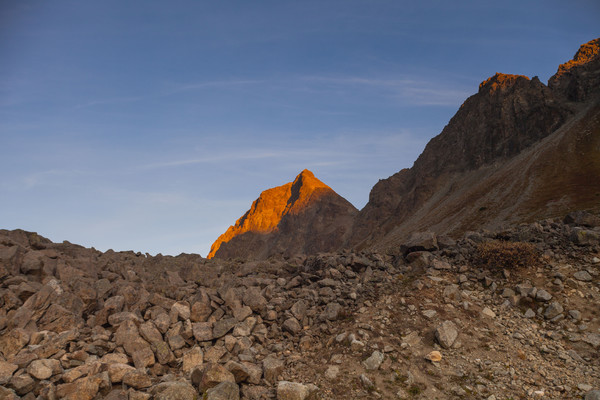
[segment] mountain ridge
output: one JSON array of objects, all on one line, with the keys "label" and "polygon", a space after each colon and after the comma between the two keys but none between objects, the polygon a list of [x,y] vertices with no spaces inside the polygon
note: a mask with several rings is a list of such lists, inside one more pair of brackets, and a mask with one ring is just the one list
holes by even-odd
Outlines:
[{"label": "mountain ridge", "polygon": [[[341,230],[330,229],[326,232],[337,236],[321,246],[296,246],[290,238],[298,226],[302,226],[302,243],[310,242],[310,236],[322,235],[327,227],[323,224],[315,226],[281,218],[270,231],[262,231],[261,240],[254,237],[240,238],[248,232],[260,233],[249,229],[238,229],[237,234],[229,230],[230,239],[236,236],[236,241],[227,240],[228,256],[253,256],[258,252],[245,250],[255,246],[274,249],[261,252],[261,259],[276,254],[313,253],[317,251],[331,251],[343,248],[384,250],[398,245],[416,230],[432,230],[439,234],[460,235],[466,231],[487,228],[494,229],[504,225],[564,214],[577,209],[597,209],[600,199],[590,186],[592,182],[600,181],[600,161],[597,156],[600,136],[600,38],[581,45],[571,61],[561,64],[546,85],[537,78],[498,72],[481,82],[478,92],[468,97],[440,133],[430,140],[412,166],[376,183],[371,190],[368,203],[359,211],[348,213],[346,209],[322,210],[331,223],[338,218],[345,221]],[[291,215],[292,207],[287,205],[283,207],[285,215]],[[351,216],[352,220],[350,229],[345,225]],[[240,246],[234,251],[235,242]],[[240,228],[245,220],[242,216]]]},{"label": "mountain ridge", "polygon": [[[479,182],[484,180],[489,187],[514,187],[520,183],[523,188],[528,181],[535,178],[517,169],[500,179],[500,173],[493,173],[503,169],[516,157],[528,151],[571,121],[587,118],[594,122],[597,113],[584,111],[592,104],[597,104],[598,86],[592,90],[600,64],[597,50],[600,40],[596,39],[583,45],[574,57],[580,60],[567,70],[562,66],[546,87],[538,78],[497,73],[480,84],[478,93],[468,97],[440,134],[433,138],[411,168],[405,169],[377,183],[371,191],[368,203],[358,214],[348,246],[357,248],[391,246],[407,238],[412,230],[433,230],[443,234],[458,234],[485,226],[497,227],[505,223],[519,222],[511,213],[504,213],[501,208],[513,209],[511,202],[519,198],[524,192],[513,192],[514,198],[495,204],[492,198],[484,201],[486,190]],[[575,199],[542,216],[555,216],[590,204],[589,201],[577,201],[577,191],[587,184],[581,183],[572,187],[565,186],[566,193]],[[537,179],[538,191],[545,192],[546,202],[557,202],[563,195],[558,187],[549,191],[549,186]],[[579,171],[590,179],[588,185],[600,174],[597,164],[593,163],[594,168]],[[563,141],[564,148],[575,146],[580,137],[571,131]],[[477,210],[488,211],[474,217],[473,211],[461,212],[478,203]],[[541,175],[542,165],[525,171]],[[588,128],[598,136],[598,123]],[[534,212],[530,212],[520,218],[531,220]],[[464,221],[466,214],[470,215],[471,224]],[[572,91],[586,95],[569,96]],[[558,157],[558,148],[553,154]]]}]

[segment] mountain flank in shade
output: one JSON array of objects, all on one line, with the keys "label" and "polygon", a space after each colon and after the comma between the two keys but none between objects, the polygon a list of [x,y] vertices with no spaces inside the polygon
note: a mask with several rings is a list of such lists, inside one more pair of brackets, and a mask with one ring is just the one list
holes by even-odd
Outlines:
[{"label": "mountain flank in shade", "polygon": [[505,225],[561,215],[576,209],[600,210],[600,191],[594,183],[600,181],[599,147],[600,143],[599,103],[600,87],[600,39],[581,45],[573,60],[561,65],[547,87],[537,78],[497,73],[480,84],[478,93],[468,98],[440,134],[432,139],[410,169],[405,169],[377,183],[371,191],[369,201],[356,218],[349,246],[360,248],[392,249],[416,231],[425,230],[456,236],[468,230],[496,229]]}]

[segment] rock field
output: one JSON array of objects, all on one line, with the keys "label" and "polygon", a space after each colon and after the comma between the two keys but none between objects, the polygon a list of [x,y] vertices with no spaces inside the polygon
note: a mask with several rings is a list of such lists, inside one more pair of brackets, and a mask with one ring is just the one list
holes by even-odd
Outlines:
[{"label": "rock field", "polygon": [[[417,234],[391,254],[341,252],[255,262],[208,260],[196,255],[152,256],[131,252],[102,252],[65,242],[56,244],[32,232],[0,230],[0,399],[266,399],[297,400],[306,399],[600,399],[600,220],[592,214],[580,212],[560,218],[494,231],[467,232],[459,241],[425,232]],[[534,244],[538,260],[530,265],[511,268],[482,267],[476,261],[477,245],[493,239]]]}]

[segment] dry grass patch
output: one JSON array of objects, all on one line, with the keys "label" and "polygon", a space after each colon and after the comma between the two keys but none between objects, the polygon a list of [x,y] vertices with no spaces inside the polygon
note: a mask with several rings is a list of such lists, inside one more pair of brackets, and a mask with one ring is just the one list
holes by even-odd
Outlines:
[{"label": "dry grass patch", "polygon": [[476,250],[474,260],[475,264],[482,267],[501,269],[513,269],[523,267],[529,267],[536,266],[539,261],[539,250],[531,243],[493,240],[478,244]]}]

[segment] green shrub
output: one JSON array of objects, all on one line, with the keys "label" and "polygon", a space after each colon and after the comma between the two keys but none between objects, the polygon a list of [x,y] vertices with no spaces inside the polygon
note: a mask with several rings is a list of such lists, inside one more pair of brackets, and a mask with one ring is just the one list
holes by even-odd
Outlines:
[{"label": "green shrub", "polygon": [[531,267],[537,265],[539,258],[539,251],[532,243],[522,242],[516,242],[493,240],[491,241],[483,242],[477,245],[476,252],[474,259],[476,265],[489,268],[508,269],[512,269],[520,267]]}]

